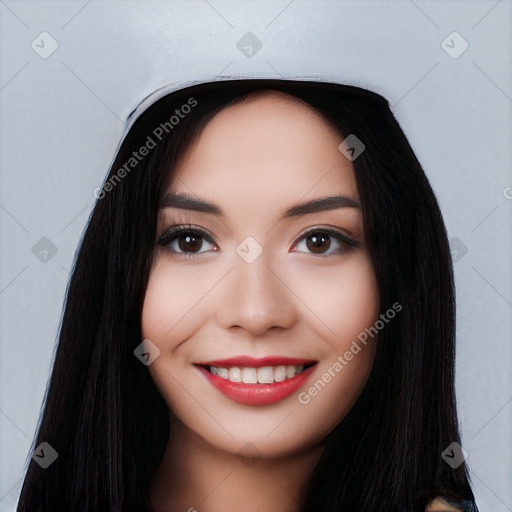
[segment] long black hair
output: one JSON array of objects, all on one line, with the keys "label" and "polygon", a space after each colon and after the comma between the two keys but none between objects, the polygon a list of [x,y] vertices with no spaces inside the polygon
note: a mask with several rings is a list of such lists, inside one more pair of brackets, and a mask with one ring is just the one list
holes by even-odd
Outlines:
[{"label": "long black hair", "polygon": [[[30,459],[17,509],[21,512],[150,511],[149,488],[151,479],[162,458],[170,433],[169,411],[145,367],[134,355],[134,350],[141,342],[141,311],[154,251],[158,202],[168,183],[175,163],[206,124],[223,108],[245,101],[252,94],[271,89],[288,93],[314,107],[340,134],[340,140],[354,133],[366,148],[353,163],[362,209],[366,241],[380,291],[381,313],[397,301],[403,309],[380,333],[374,364],[364,390],[350,412],[326,438],[323,453],[311,475],[302,512],[367,511],[422,511],[431,497],[441,494],[455,500],[474,500],[465,463],[453,468],[442,459],[441,454],[452,442],[460,443],[454,389],[455,296],[452,265],[447,235],[437,202],[426,176],[384,97],[357,87],[325,82],[270,79],[241,79],[198,84],[164,95],[138,116],[121,143],[89,219],[76,254],[66,297],[52,369],[32,450],[46,441],[58,452],[58,459],[45,469]],[[152,140],[154,146],[134,162],[134,152]]]}]

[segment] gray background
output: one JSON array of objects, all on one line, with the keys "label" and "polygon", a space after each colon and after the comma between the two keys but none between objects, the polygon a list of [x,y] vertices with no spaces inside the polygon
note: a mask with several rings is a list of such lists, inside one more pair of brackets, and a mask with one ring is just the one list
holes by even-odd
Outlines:
[{"label": "gray background", "polygon": [[[1,155],[0,237],[2,246],[0,280],[1,334],[0,359],[0,512],[14,510],[48,378],[66,285],[76,248],[94,201],[93,190],[102,183],[128,114],[138,101],[161,84],[209,75],[259,71],[278,78],[281,74],[333,74],[368,83],[386,96],[425,169],[441,205],[454,252],[458,305],[457,394],[463,439],[480,511],[512,511],[512,445],[511,240],[512,179],[511,172],[512,54],[511,50],[512,4],[510,0],[492,1],[248,1],[194,0],[185,2],[37,1],[0,1],[1,31],[0,101]],[[263,44],[253,56],[243,55],[236,43],[249,31]],[[33,247],[46,236],[58,250],[41,261]],[[43,59],[53,43],[43,32],[48,32],[59,47]],[[466,40],[470,47],[460,54]]]}]

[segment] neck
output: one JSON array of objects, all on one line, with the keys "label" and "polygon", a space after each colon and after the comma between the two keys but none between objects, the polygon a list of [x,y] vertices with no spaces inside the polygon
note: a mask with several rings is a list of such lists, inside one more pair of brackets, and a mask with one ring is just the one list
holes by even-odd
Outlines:
[{"label": "neck", "polygon": [[243,455],[219,450],[181,424],[169,440],[161,463],[151,483],[150,498],[153,512],[226,512],[226,510],[243,510],[247,512],[264,512],[269,511],[298,512],[305,496],[305,490],[311,474],[322,452],[322,446],[316,446],[297,454],[279,458],[250,458],[252,445],[248,444],[240,451]]}]

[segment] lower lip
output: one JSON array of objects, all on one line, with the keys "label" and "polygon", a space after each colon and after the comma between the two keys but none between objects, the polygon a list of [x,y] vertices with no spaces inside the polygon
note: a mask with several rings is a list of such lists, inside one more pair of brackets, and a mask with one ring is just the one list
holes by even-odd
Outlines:
[{"label": "lower lip", "polygon": [[196,366],[207,378],[209,382],[227,397],[236,402],[248,405],[267,405],[281,401],[299,389],[306,381],[314,370],[315,364],[295,376],[278,383],[266,384],[257,384],[235,383],[211,373],[205,368],[201,366]]}]

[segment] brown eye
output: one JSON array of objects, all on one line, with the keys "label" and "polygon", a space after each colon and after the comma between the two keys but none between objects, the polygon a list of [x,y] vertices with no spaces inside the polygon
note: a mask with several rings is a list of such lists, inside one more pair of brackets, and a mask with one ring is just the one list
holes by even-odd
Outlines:
[{"label": "brown eye", "polygon": [[179,249],[184,252],[190,251],[191,252],[197,252],[201,249],[202,243],[202,238],[194,234],[188,233],[181,233],[175,238],[178,242]]},{"label": "brown eye", "polygon": [[[208,244],[212,246],[215,251],[215,243],[212,237],[207,233],[200,230],[183,227],[172,228],[167,231],[158,238],[157,243],[165,248],[171,253],[180,256],[193,256],[212,251],[212,247],[208,247]],[[206,246],[206,250],[202,249]]]},{"label": "brown eye", "polygon": [[323,233],[318,234],[314,234],[310,235],[306,238],[306,245],[309,250],[314,253],[322,253],[328,250],[331,244],[330,236]]},{"label": "brown eye", "polygon": [[362,244],[342,233],[331,229],[315,229],[308,232],[302,236],[294,247],[295,252],[303,252],[325,257],[337,254],[342,254],[346,252],[350,249],[360,247]]}]

